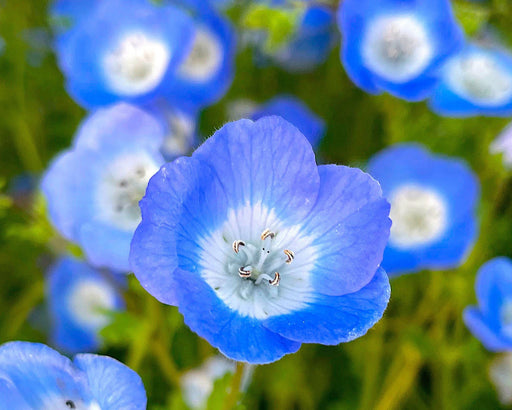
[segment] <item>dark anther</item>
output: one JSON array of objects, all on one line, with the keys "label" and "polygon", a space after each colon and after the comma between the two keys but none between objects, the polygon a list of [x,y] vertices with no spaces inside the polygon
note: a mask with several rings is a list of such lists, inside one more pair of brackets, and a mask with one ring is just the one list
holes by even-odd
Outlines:
[{"label": "dark anther", "polygon": [[68,408],[72,409],[76,409],[76,407],[75,403],[71,400],[67,400],[66,403],[65,403]]}]

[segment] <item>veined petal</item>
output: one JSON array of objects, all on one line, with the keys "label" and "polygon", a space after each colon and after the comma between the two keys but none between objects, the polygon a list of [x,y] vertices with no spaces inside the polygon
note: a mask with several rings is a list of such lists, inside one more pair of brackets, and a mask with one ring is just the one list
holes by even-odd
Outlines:
[{"label": "veined petal", "polygon": [[327,296],[318,294],[314,301],[310,302],[307,308],[290,314],[271,317],[263,322],[265,327],[287,338],[305,343],[317,343],[332,345],[350,341],[365,334],[382,316],[390,298],[390,287],[388,278],[383,269],[379,268],[370,283],[361,289],[353,293],[340,296]]},{"label": "veined petal", "polygon": [[303,231],[314,238],[313,245],[316,250],[317,258],[312,277],[313,285],[316,291],[326,295],[340,295],[355,292],[367,284],[373,277],[380,263],[388,239],[391,222],[389,218],[389,203],[383,198],[380,185],[367,174],[357,169],[341,166],[327,165],[319,167],[321,186],[317,201],[305,223]]},{"label": "veined petal", "polygon": [[235,360],[258,364],[269,363],[278,359],[287,354],[296,352],[300,347],[300,343],[289,340],[265,328],[260,320],[241,316],[236,312],[228,308],[216,295],[213,290],[199,275],[178,269],[175,273],[174,284],[181,289],[178,295],[180,312],[184,315],[185,323],[194,331],[209,341],[213,346],[218,348],[225,355]]},{"label": "veined petal", "polygon": [[136,410],[145,409],[147,402],[145,389],[141,379],[138,374],[120,362],[114,359],[109,357],[90,354],[79,354],[74,359],[74,364],[85,373],[92,395],[102,410]]},{"label": "veined petal", "polygon": [[298,221],[308,213],[315,203],[320,183],[313,150],[305,137],[293,126],[280,117],[266,117],[254,122],[246,119],[227,124],[196,150],[193,157],[202,161],[211,167],[225,191],[229,207],[236,210],[247,204],[253,205],[260,202],[273,211],[280,220]]}]

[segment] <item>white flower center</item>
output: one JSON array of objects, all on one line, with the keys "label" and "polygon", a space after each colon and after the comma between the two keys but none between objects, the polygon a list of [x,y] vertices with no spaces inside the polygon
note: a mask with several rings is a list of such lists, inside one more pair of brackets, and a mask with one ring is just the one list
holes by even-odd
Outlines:
[{"label": "white flower center", "polygon": [[223,55],[223,49],[218,39],[211,33],[205,30],[199,29],[196,32],[192,49],[184,62],[179,68],[179,72],[181,76],[197,82],[206,82],[217,73],[222,63]]},{"label": "white flower center", "polygon": [[505,405],[512,403],[512,353],[507,353],[503,356],[501,356],[493,362],[490,368],[490,377],[495,385],[499,395],[500,401]]},{"label": "white flower center", "polygon": [[396,82],[405,82],[415,78],[426,68],[431,60],[433,50],[424,26],[415,16],[408,15],[380,17],[371,23],[363,39],[362,54],[364,64],[377,74],[388,80]]},{"label": "white flower center", "polygon": [[316,252],[312,244],[312,239],[301,235],[299,226],[285,227],[273,213],[260,204],[245,206],[237,210],[231,210],[224,225],[201,242],[201,274],[205,280],[215,291],[220,299],[228,306],[243,316],[264,319],[304,308],[308,302],[312,300],[313,291],[310,276],[316,260]]},{"label": "white flower center", "polygon": [[511,99],[512,95],[512,74],[503,67],[489,55],[475,53],[471,55],[461,57],[454,60],[448,65],[448,80],[455,92],[476,103],[490,106],[499,105],[504,103]]},{"label": "white flower center", "polygon": [[99,329],[105,327],[110,321],[106,311],[115,309],[115,297],[114,290],[109,285],[90,280],[77,282],[74,288],[70,293],[68,297],[68,304],[70,311],[79,323],[93,329]]},{"label": "white flower center", "polygon": [[122,155],[112,162],[106,169],[98,186],[96,197],[100,219],[120,229],[129,231],[134,230],[140,222],[141,218],[140,209],[138,204],[144,195],[149,180],[159,168],[152,158],[144,152],[139,152],[126,155]]},{"label": "white flower center", "polygon": [[147,37],[143,32],[135,32],[126,36],[118,43],[117,47],[106,54],[103,61],[103,67],[105,76],[112,91],[120,94],[130,96],[145,93],[153,90],[160,83],[166,72],[170,58],[170,51],[166,45],[158,40]]},{"label": "white flower center", "polygon": [[390,216],[392,223],[390,238],[390,242],[395,246],[401,248],[412,248],[431,243],[443,234],[447,223],[447,211],[445,201],[435,192],[425,188],[413,185],[407,185],[397,189],[391,196],[391,207]]}]

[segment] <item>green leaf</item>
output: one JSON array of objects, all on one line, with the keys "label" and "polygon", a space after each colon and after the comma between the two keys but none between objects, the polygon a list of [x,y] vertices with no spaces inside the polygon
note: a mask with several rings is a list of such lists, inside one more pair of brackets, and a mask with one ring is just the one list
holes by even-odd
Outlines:
[{"label": "green leaf", "polygon": [[458,3],[454,3],[454,8],[455,14],[457,18],[464,28],[467,34],[472,35],[476,33],[486,24],[489,19],[490,15],[490,11],[486,8],[481,5],[475,4],[456,2]]}]

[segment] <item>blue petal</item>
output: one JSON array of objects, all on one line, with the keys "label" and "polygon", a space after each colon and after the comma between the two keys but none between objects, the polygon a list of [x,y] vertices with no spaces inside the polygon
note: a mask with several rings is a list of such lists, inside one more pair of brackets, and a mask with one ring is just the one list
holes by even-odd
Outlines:
[{"label": "blue petal", "polygon": [[229,207],[235,210],[245,205],[261,203],[269,209],[272,209],[281,221],[285,221],[289,218],[298,223],[310,210],[315,202],[320,183],[313,150],[306,138],[292,125],[279,117],[265,117],[255,122],[244,120],[228,123],[197,149],[193,156],[211,167],[225,191]]},{"label": "blue petal", "polygon": [[272,317],[264,321],[264,326],[273,331],[287,338],[303,343],[317,343],[332,345],[350,341],[363,335],[381,318],[388,303],[390,295],[389,279],[383,269],[379,268],[370,283],[354,293],[337,296],[325,296],[318,294],[314,301],[310,302],[305,309],[285,315]]},{"label": "blue petal", "polygon": [[54,327],[52,338],[58,348],[68,353],[74,353],[86,351],[96,351],[101,344],[97,333],[99,329],[87,327],[74,316],[69,307],[70,292],[82,281],[93,281],[111,290],[115,299],[114,309],[121,309],[125,305],[119,293],[115,292],[113,280],[109,281],[105,273],[104,275],[93,269],[83,262],[70,257],[61,258],[50,270],[47,280],[47,296],[50,313],[53,319]]},{"label": "blue petal", "polygon": [[[421,1],[413,0],[383,0],[376,3],[370,0],[345,0],[339,10],[338,23],[342,32],[343,42],[341,53],[342,62],[349,76],[359,87],[372,94],[376,94],[382,91],[386,91],[398,97],[412,101],[417,101],[427,98],[433,91],[440,68],[447,58],[463,46],[463,32],[456,22],[448,0]],[[378,15],[408,14],[412,13],[423,23],[430,35],[433,49],[433,56],[427,67],[413,80],[402,82],[393,82],[382,77],[365,66],[362,57],[361,50],[367,27]]]},{"label": "blue petal", "polygon": [[15,385],[9,380],[7,376],[4,379],[0,368],[0,397],[3,399],[0,403],[0,410],[34,410],[27,403],[21,395]]},{"label": "blue petal", "polygon": [[[67,79],[67,89],[76,101],[85,107],[90,108],[107,105],[121,100],[137,104],[145,103],[166,92],[176,68],[187,54],[191,45],[193,25],[191,18],[183,11],[171,5],[157,6],[145,0],[110,0],[100,4],[89,18],[76,27],[69,39],[61,44],[57,51],[61,68]],[[131,96],[125,95],[121,96],[110,90],[104,78],[102,64],[102,56],[116,45],[118,40],[122,35],[131,30],[142,31],[165,42],[171,52],[171,57],[166,72],[159,85],[150,91]],[[167,24],[170,20],[174,24]]]},{"label": "blue petal", "polygon": [[85,119],[81,124],[79,129],[74,138],[74,147],[82,149],[92,149],[101,150],[103,147],[111,145],[142,145],[149,148],[155,152],[161,148],[164,138],[164,129],[160,121],[155,118],[147,112],[134,106],[124,103],[120,103],[113,106],[96,110]]},{"label": "blue petal", "polygon": [[178,69],[177,73],[168,81],[168,90],[166,93],[166,97],[180,106],[184,103],[196,107],[203,107],[212,104],[221,98],[226,92],[233,81],[236,46],[236,36],[234,28],[228,19],[208,7],[201,5],[195,17],[195,30],[205,29],[210,33],[217,38],[222,49],[222,61],[216,73],[206,81],[194,81],[181,76]]},{"label": "blue petal", "polygon": [[[132,269],[144,288],[163,303],[175,305],[177,301],[172,281],[173,272],[178,266],[179,262],[189,262],[188,269],[195,269],[193,256],[198,249],[198,238],[203,237],[219,226],[225,220],[228,210],[223,189],[210,169],[195,158],[183,157],[165,165],[151,178],[144,198],[140,203],[142,214],[142,221],[136,230],[131,245],[130,261]],[[182,258],[178,259],[178,246],[181,251]]]},{"label": "blue petal", "polygon": [[180,311],[183,315],[186,324],[195,332],[202,337],[228,357],[235,360],[258,364],[269,363],[279,359],[286,354],[297,352],[300,347],[300,343],[289,340],[263,327],[261,321],[247,317],[243,317],[226,306],[217,296],[209,285],[197,274],[188,272],[178,269],[175,273],[175,285],[181,290],[178,294]]},{"label": "blue petal", "polygon": [[477,337],[488,350],[497,352],[508,351],[512,350],[512,339],[504,337],[498,333],[494,329],[490,329],[489,326],[478,309],[474,307],[469,307],[464,310],[463,318],[466,325],[476,338]]},{"label": "blue petal", "polygon": [[512,300],[512,262],[509,258],[503,257],[497,257],[487,262],[479,269],[476,281],[475,288],[479,306],[484,316],[498,320],[502,303],[506,298]]},{"label": "blue petal", "polygon": [[141,379],[137,373],[118,361],[109,357],[90,354],[79,354],[74,359],[74,364],[86,374],[90,389],[92,394],[102,410],[136,410],[145,409],[147,402],[145,389]]},{"label": "blue petal", "polygon": [[95,222],[82,224],[80,228],[79,240],[89,262],[93,265],[99,267],[107,267],[116,271],[127,272],[130,270],[129,258],[130,244],[133,234],[132,232],[119,229],[101,222],[93,221]]},{"label": "blue petal", "polygon": [[273,115],[280,116],[297,127],[302,134],[306,137],[312,146],[317,146],[325,131],[325,124],[323,120],[317,116],[300,100],[292,96],[283,95],[274,98],[258,108],[251,116],[252,120],[257,120],[263,117]]},{"label": "blue petal", "polygon": [[87,381],[84,374],[76,370],[71,361],[57,352],[42,344],[25,342],[11,342],[0,346],[0,373],[2,378],[8,378],[16,387],[20,394],[31,408],[40,408],[41,404],[53,400],[62,400],[62,406],[68,400],[90,404],[92,400],[88,390]]},{"label": "blue petal", "polygon": [[321,185],[317,201],[309,216],[304,222],[303,232],[315,238],[312,245],[317,249],[317,260],[312,275],[313,285],[316,291],[326,295],[341,295],[355,292],[370,282],[379,266],[388,239],[391,222],[388,216],[390,206],[383,196],[379,184],[368,175],[358,169],[333,165],[319,166]]}]

